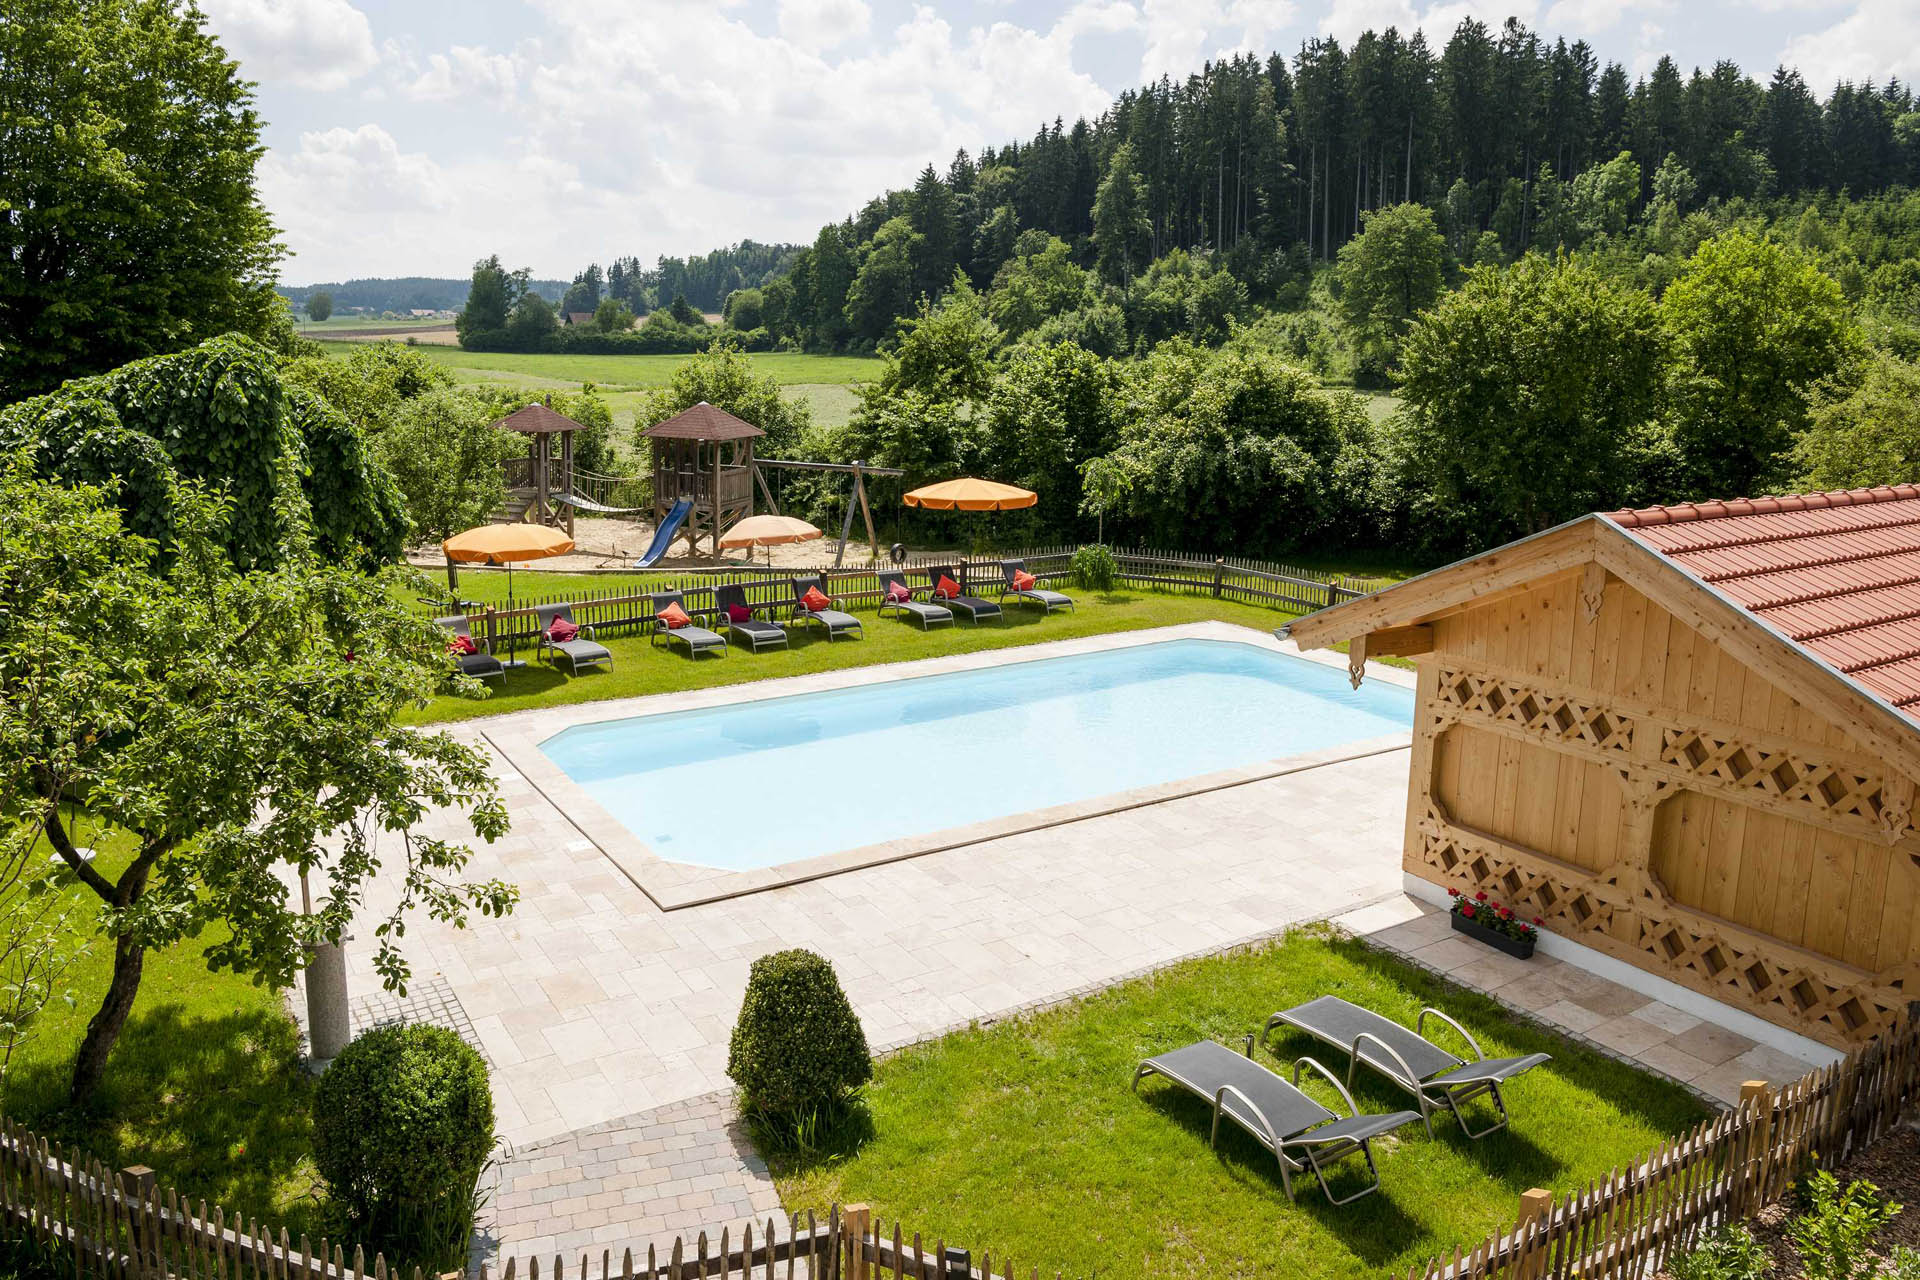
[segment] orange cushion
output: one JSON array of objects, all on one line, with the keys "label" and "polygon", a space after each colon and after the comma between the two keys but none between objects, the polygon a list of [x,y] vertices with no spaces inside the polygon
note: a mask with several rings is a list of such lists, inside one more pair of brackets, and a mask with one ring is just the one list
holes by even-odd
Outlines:
[{"label": "orange cushion", "polygon": [[960,593],[960,587],[953,579],[942,573],[935,587],[935,595],[942,598],[951,599],[957,597]]},{"label": "orange cushion", "polygon": [[831,600],[816,586],[809,587],[802,597],[802,603],[810,610],[816,612],[830,608]]},{"label": "orange cushion", "polygon": [[657,614],[657,619],[671,629],[690,624],[691,619],[678,602],[673,602]]},{"label": "orange cushion", "polygon": [[1032,589],[1036,584],[1037,580],[1033,574],[1023,570],[1015,572],[1012,581],[1016,590],[1025,591]]}]

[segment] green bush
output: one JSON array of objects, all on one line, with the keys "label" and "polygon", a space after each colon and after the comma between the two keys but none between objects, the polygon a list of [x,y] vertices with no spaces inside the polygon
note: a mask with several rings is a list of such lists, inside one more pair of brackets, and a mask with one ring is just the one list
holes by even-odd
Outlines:
[{"label": "green bush", "polygon": [[1902,1205],[1890,1202],[1872,1182],[1860,1178],[1843,1186],[1831,1172],[1822,1169],[1808,1179],[1805,1188],[1806,1210],[1789,1224],[1786,1235],[1800,1256],[1805,1280],[1864,1280],[1877,1274],[1879,1264],[1871,1249],[1872,1238],[1901,1212]]},{"label": "green bush", "polygon": [[1745,1225],[1735,1224],[1720,1229],[1709,1236],[1694,1250],[1672,1260],[1667,1269],[1674,1280],[1759,1280],[1767,1274],[1771,1264],[1770,1254]]},{"label": "green bush", "polygon": [[1108,548],[1099,544],[1087,544],[1077,549],[1072,557],[1071,568],[1075,583],[1083,589],[1104,593],[1112,590],[1118,579],[1119,571],[1117,560]]},{"label": "green bush", "polygon": [[742,1110],[783,1134],[828,1118],[847,1105],[872,1075],[872,1062],[865,1034],[828,960],[802,948],[762,955],[752,965],[739,1017],[731,1035],[727,1072],[740,1089]]},{"label": "green bush", "polygon": [[479,1054],[450,1031],[428,1025],[397,1025],[369,1029],[346,1047],[320,1080],[313,1106],[313,1155],[343,1229],[362,1244],[385,1255],[390,1263],[417,1264],[433,1272],[465,1267],[476,1208],[476,1186],[496,1140],[487,1069]]}]

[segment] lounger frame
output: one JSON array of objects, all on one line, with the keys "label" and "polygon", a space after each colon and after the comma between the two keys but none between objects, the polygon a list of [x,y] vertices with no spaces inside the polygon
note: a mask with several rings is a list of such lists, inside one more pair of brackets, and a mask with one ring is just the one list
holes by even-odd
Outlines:
[{"label": "lounger frame", "polygon": [[540,629],[537,653],[552,665],[555,653],[567,656],[572,673],[577,676],[581,666],[605,665],[610,670],[614,662],[612,652],[594,639],[594,628],[589,624],[578,624],[578,633],[574,640],[563,642],[552,641],[549,634],[553,622],[562,618],[573,623],[570,604],[535,607]]},{"label": "lounger frame", "polygon": [[[825,631],[829,642],[841,635],[857,635],[864,637],[863,625],[859,619],[841,608],[843,601],[827,592],[823,581],[818,576],[802,579],[790,579],[793,591],[792,615],[795,619],[819,623]],[[828,596],[830,608],[816,612],[802,604],[802,598],[809,587],[817,587]]]},{"label": "lounger frame", "polygon": [[[916,595],[929,592],[931,588],[911,586],[902,571],[882,570],[875,573],[882,595],[882,602],[877,611],[878,616],[886,616],[890,611],[897,617],[919,619],[923,631],[938,623],[954,624],[956,615],[944,603],[938,604],[914,598]],[[889,598],[886,593],[894,582],[908,590],[909,600],[899,601]]]},{"label": "lounger frame", "polygon": [[936,594],[938,580],[944,575],[957,584],[962,582],[957,566],[932,565],[922,568],[928,579],[927,590],[931,598],[944,607],[964,613],[970,622],[977,626],[983,617],[1005,620],[1004,611],[1000,604],[982,597],[965,594],[964,585],[961,594],[951,597],[941,597]]},{"label": "lounger frame", "polygon": [[[1377,1132],[1356,1138],[1342,1134],[1319,1140],[1313,1136],[1323,1126],[1361,1118],[1349,1088],[1329,1068],[1309,1056],[1294,1060],[1291,1087],[1298,1092],[1303,1069],[1317,1070],[1339,1092],[1350,1113],[1344,1118],[1333,1112],[1331,1121],[1322,1118],[1306,1129],[1283,1134],[1245,1092],[1230,1083],[1215,1087],[1180,1076],[1152,1058],[1141,1061],[1129,1086],[1137,1093],[1140,1079],[1156,1073],[1210,1103],[1213,1111],[1208,1145],[1216,1147],[1222,1115],[1236,1123],[1276,1157],[1284,1189],[1290,1201],[1297,1200],[1292,1175],[1310,1169],[1330,1203],[1338,1207],[1377,1191],[1381,1178],[1369,1144]],[[1366,1186],[1344,1197],[1336,1197],[1326,1181],[1325,1170],[1355,1152],[1362,1154],[1371,1178]],[[1260,1122],[1256,1128],[1224,1108],[1224,1102],[1230,1094]],[[1243,1055],[1252,1061],[1253,1034],[1246,1036]],[[1412,1113],[1397,1113],[1406,1117],[1402,1123],[1412,1120]],[[1270,1072],[1280,1084],[1288,1081]],[[1377,1117],[1384,1122],[1395,1117]]]},{"label": "lounger frame", "polygon": [[[1432,1137],[1432,1116],[1440,1110],[1451,1112],[1466,1137],[1476,1140],[1507,1127],[1512,1120],[1499,1084],[1549,1058],[1540,1053],[1519,1059],[1488,1060],[1474,1037],[1456,1020],[1438,1008],[1424,1006],[1411,1033],[1454,1061],[1458,1065],[1423,1077],[1415,1073],[1402,1054],[1376,1034],[1362,1031],[1348,1041],[1295,1016],[1297,1010],[1278,1011],[1269,1018],[1260,1035],[1263,1046],[1275,1026],[1286,1025],[1349,1054],[1348,1087],[1362,1062],[1411,1093],[1416,1100],[1427,1134]],[[1474,1055],[1471,1059],[1462,1058],[1425,1037],[1424,1028],[1429,1016],[1447,1024],[1464,1040]],[[1498,1119],[1477,1131],[1468,1122],[1464,1104],[1484,1095],[1490,1099]],[[1466,1069],[1485,1063],[1487,1069],[1478,1073]]]},{"label": "lounger frame", "polygon": [[746,624],[732,622],[727,612],[731,605],[738,605],[756,615],[759,609],[770,608],[764,605],[757,608],[747,601],[744,587],[738,584],[726,584],[715,589],[716,612],[715,623],[729,638],[737,636],[743,639],[751,652],[758,653],[762,647],[787,648],[788,637],[785,629],[776,623],[752,615]]},{"label": "lounger frame", "polygon": [[1041,605],[1045,613],[1051,613],[1056,607],[1075,611],[1075,601],[1064,593],[1038,588],[1023,590],[1016,588],[1013,583],[1016,572],[1026,571],[1025,560],[1006,560],[1001,562],[1006,584],[1002,598],[1027,601]]},{"label": "lounger frame", "polygon": [[[505,680],[506,667],[487,647],[480,647],[475,653],[454,655],[461,672],[469,677],[482,680],[495,679]],[[436,623],[452,636],[463,636],[473,640],[468,620],[463,614],[436,618]]]},{"label": "lounger frame", "polygon": [[650,647],[659,647],[663,639],[668,649],[677,641],[687,648],[689,658],[695,659],[703,652],[714,652],[725,658],[728,648],[727,639],[716,631],[691,622],[680,627],[669,627],[658,619],[659,613],[671,604],[680,604],[684,611],[685,607],[681,592],[655,593],[649,597],[653,606],[653,618],[649,621]]}]

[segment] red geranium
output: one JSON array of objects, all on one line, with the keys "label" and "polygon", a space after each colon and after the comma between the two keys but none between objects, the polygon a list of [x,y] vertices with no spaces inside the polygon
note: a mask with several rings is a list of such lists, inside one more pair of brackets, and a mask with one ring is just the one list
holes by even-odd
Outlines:
[{"label": "red geranium", "polygon": [[1450,897],[1457,898],[1461,896],[1461,892],[1459,889],[1452,887],[1448,887],[1447,892]]},{"label": "red geranium", "polygon": [[1459,909],[1462,916],[1468,919],[1473,919],[1476,915],[1476,908],[1470,904],[1466,904]]},{"label": "red geranium", "polygon": [[1480,891],[1475,894],[1476,901],[1485,902],[1488,896],[1485,891]]}]

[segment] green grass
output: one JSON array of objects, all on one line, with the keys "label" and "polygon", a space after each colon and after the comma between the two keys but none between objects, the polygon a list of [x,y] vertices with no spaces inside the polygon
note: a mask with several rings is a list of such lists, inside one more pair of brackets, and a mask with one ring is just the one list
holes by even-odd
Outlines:
[{"label": "green grass", "polygon": [[[685,355],[590,355],[469,352],[455,346],[421,344],[415,349],[429,360],[455,370],[473,370],[485,375],[508,375],[508,380],[519,382],[531,377],[570,383],[590,381],[607,388],[646,388],[666,385],[676,369],[692,357]],[[845,385],[877,377],[881,361],[872,357],[827,356],[790,353],[759,353],[748,356],[757,375],[772,376],[782,385],[823,384]],[[327,343],[329,353],[338,356],[352,352],[357,343]]]},{"label": "green grass", "polygon": [[[209,972],[204,961],[207,949],[226,936],[217,924],[196,938],[148,955],[136,1004],[112,1053],[99,1094],[83,1109],[66,1103],[72,1058],[104,993],[111,973],[112,946],[100,938],[70,976],[73,1004],[52,1004],[35,1025],[32,1039],[16,1053],[5,1083],[4,1112],[45,1137],[118,1168],[140,1163],[156,1170],[159,1181],[193,1198],[317,1236],[323,1228],[309,1151],[312,1080],[298,1064],[299,1036],[278,995],[230,972]],[[106,875],[117,875],[126,843],[92,828],[85,833]],[[98,905],[91,892],[75,887],[73,897],[90,914]]]},{"label": "green grass", "polygon": [[303,336],[322,335],[330,331],[356,331],[372,329],[407,328],[444,328],[454,323],[450,318],[413,318],[383,319],[376,315],[360,315],[345,313],[335,313],[326,320],[317,322],[308,319],[303,312],[296,316],[295,329]]},{"label": "green grass", "polygon": [[[1044,616],[1030,606],[1008,605],[1004,623],[957,624],[924,633],[913,623],[879,617],[869,609],[854,609],[864,624],[864,639],[828,642],[818,629],[791,628],[788,649],[753,654],[735,645],[724,658],[688,659],[683,651],[652,647],[646,636],[618,633],[597,637],[615,654],[612,670],[589,668],[577,677],[538,661],[489,683],[493,691],[485,700],[443,696],[404,718],[411,723],[445,722],[516,710],[745,683],[755,680],[965,653],[1099,634],[1217,619],[1267,631],[1296,615],[1207,597],[1124,591],[1103,595],[1076,590],[1077,610]],[[633,577],[515,573],[515,588],[518,598],[558,598],[615,585],[624,590],[668,590],[670,584],[649,579],[644,587]],[[493,575],[462,574],[462,598],[504,603],[504,581]],[[533,658],[528,646],[522,646],[521,657]]]},{"label": "green grass", "polygon": [[[1019,1269],[1086,1277],[1359,1277],[1396,1272],[1513,1223],[1520,1193],[1534,1185],[1564,1191],[1628,1162],[1704,1117],[1688,1092],[1506,1018],[1495,1005],[1322,928],[1295,932],[1266,950],[1182,964],[1066,1007],[996,1026],[959,1032],[877,1063],[866,1120],[847,1124],[823,1154],[772,1158],[775,1181],[788,1208],[866,1202],[887,1222],[1015,1262]],[[1289,1205],[1272,1158],[1232,1125],[1223,1126],[1220,1149],[1208,1149],[1209,1106],[1165,1081],[1144,1080],[1136,1097],[1126,1087],[1139,1060],[1203,1038],[1238,1044],[1272,1012],[1326,992],[1339,994],[1411,1024],[1424,1004],[1439,1004],[1468,1025],[1490,1055],[1544,1050],[1555,1060],[1509,1088],[1515,1126],[1475,1143],[1441,1118],[1430,1141],[1416,1124],[1377,1144],[1382,1191],[1342,1208],[1330,1206],[1308,1174]],[[1278,1034],[1259,1060],[1282,1073],[1303,1052],[1343,1070],[1340,1055],[1295,1035]],[[1355,1094],[1366,1111],[1401,1110],[1408,1097],[1363,1072]],[[1338,1195],[1356,1188],[1365,1167],[1355,1160],[1330,1177]],[[1307,1091],[1336,1104],[1333,1090],[1315,1082]]]}]

